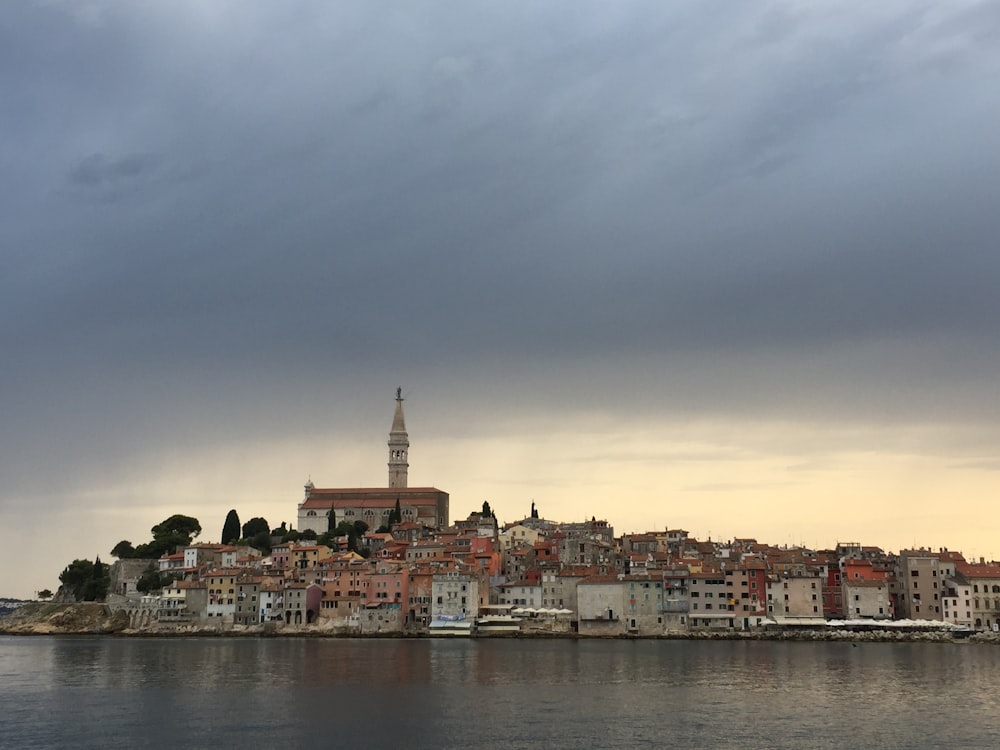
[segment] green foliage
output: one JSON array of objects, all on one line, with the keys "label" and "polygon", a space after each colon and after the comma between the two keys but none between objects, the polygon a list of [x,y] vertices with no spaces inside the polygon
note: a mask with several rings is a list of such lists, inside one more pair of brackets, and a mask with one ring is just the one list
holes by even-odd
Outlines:
[{"label": "green foliage", "polygon": [[[390,511],[385,524],[384,523],[385,532],[388,532],[393,524],[402,523],[402,515],[399,497],[396,500],[394,509]],[[380,533],[385,533],[383,532],[377,532]]]},{"label": "green foliage", "polygon": [[347,548],[350,551],[359,552],[359,538],[367,531],[368,527],[366,523],[362,521],[351,522],[349,521],[341,521],[331,536],[338,537],[346,536],[348,541]]},{"label": "green foliage", "polygon": [[184,544],[188,544],[201,533],[202,529],[198,520],[192,517],[179,514],[175,514],[159,524],[153,526],[151,530],[154,540],[172,536],[184,536],[188,539]]},{"label": "green foliage", "polygon": [[122,540],[111,550],[110,554],[114,557],[121,559],[130,559],[136,557],[136,549],[129,540]]},{"label": "green foliage", "polygon": [[488,501],[484,501],[482,506],[482,510],[481,514],[483,518],[488,518],[492,516],[492,511],[490,505]]},{"label": "green foliage", "polygon": [[51,599],[53,596],[53,591],[46,589],[37,592],[37,598],[41,600],[44,599]]},{"label": "green foliage", "polygon": [[279,527],[274,528],[270,532],[272,536],[283,537],[288,531],[287,524],[286,522],[282,522]]},{"label": "green foliage", "polygon": [[231,544],[241,538],[241,523],[236,509],[231,509],[226,516],[220,540],[222,544]]},{"label": "green foliage", "polygon": [[314,530],[310,529],[306,529],[305,531],[299,532],[292,531],[288,534],[297,534],[299,539],[304,540],[313,541],[317,540],[318,536]]},{"label": "green foliage", "polygon": [[171,576],[167,575],[162,575],[154,564],[151,562],[135,584],[138,591],[145,594],[154,591],[162,590],[163,586],[168,584],[173,580]]},{"label": "green foliage", "polygon": [[60,582],[69,589],[76,601],[100,601],[105,598],[110,584],[109,573],[109,566],[102,564],[98,556],[93,562],[85,559],[76,559],[62,571],[59,577]]},{"label": "green foliage", "polygon": [[269,554],[271,550],[271,535],[269,530],[265,528],[264,530],[259,531],[251,537],[248,537],[249,545],[259,550],[265,554]]},{"label": "green foliage", "polygon": [[135,549],[133,557],[138,558],[158,558],[166,554],[173,554],[178,547],[188,546],[202,530],[199,521],[192,517],[176,514],[151,528],[153,538],[151,542],[138,545]]},{"label": "green foliage", "polygon": [[328,517],[327,532],[334,531],[336,527],[336,516],[335,512],[332,507],[329,512]]},{"label": "green foliage", "polygon": [[251,539],[262,532],[270,536],[270,526],[264,517],[254,517],[242,525],[242,536],[247,539]]}]

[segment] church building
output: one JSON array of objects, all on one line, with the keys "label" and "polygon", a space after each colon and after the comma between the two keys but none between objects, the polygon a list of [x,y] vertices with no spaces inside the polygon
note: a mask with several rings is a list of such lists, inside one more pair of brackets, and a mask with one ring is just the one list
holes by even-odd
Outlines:
[{"label": "church building", "polygon": [[335,522],[363,520],[372,531],[386,523],[398,500],[403,520],[437,528],[446,528],[449,523],[449,494],[433,487],[408,488],[408,456],[409,442],[404,419],[402,389],[396,392],[396,405],[388,442],[389,453],[387,486],[380,488],[316,488],[311,481],[306,484],[304,501],[298,506],[297,528],[300,532],[310,528],[320,534],[328,530],[331,510],[335,515]]}]

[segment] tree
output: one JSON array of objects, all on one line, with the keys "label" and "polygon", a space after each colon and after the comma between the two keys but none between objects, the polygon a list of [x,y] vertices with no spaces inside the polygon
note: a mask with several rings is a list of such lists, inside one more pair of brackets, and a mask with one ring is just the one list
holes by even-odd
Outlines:
[{"label": "tree", "polygon": [[37,598],[41,600],[42,599],[51,599],[53,596],[53,591],[46,589],[37,592]]},{"label": "tree", "polygon": [[265,554],[269,554],[271,550],[271,538],[270,531],[266,529],[258,532],[248,539],[251,546],[259,550]]},{"label": "tree", "polygon": [[99,601],[105,598],[110,584],[109,575],[109,566],[102,563],[98,557],[94,562],[84,559],[76,559],[62,571],[59,577],[60,582],[70,591],[76,601]]},{"label": "tree", "polygon": [[387,525],[391,527],[394,524],[402,523],[402,512],[399,498],[397,496],[394,508],[390,513]]},{"label": "tree", "polygon": [[129,540],[122,540],[111,550],[110,554],[114,557],[121,559],[128,559],[136,557],[136,549]]},{"label": "tree", "polygon": [[336,516],[335,512],[333,508],[331,508],[328,514],[328,518],[327,531],[330,532],[336,530]]},{"label": "tree", "polygon": [[251,539],[262,532],[270,536],[270,526],[264,517],[254,517],[242,525],[242,534],[244,538]]},{"label": "tree", "polygon": [[82,597],[83,588],[86,583],[93,575],[93,564],[90,560],[84,559],[76,559],[66,567],[59,575],[59,582],[68,589],[73,596],[75,600],[79,601]]},{"label": "tree", "polygon": [[236,509],[231,509],[226,516],[220,540],[222,544],[230,544],[238,540],[241,536],[241,523]]},{"label": "tree", "polygon": [[165,554],[173,554],[178,547],[190,545],[192,541],[202,530],[199,521],[193,517],[177,514],[152,527],[151,531],[153,538],[151,542],[138,545],[135,549],[134,557],[141,558],[158,558]]},{"label": "tree", "polygon": [[110,587],[110,570],[109,566],[101,562],[99,557],[96,557],[93,565],[90,579],[86,581],[83,587],[82,599],[85,601],[103,601],[106,597],[108,591]]},{"label": "tree", "polygon": [[492,512],[488,501],[484,501],[483,503],[481,516],[484,518],[488,518],[492,517]]},{"label": "tree", "polygon": [[156,566],[151,562],[136,582],[136,589],[140,592],[145,594],[154,591],[161,590],[163,585],[160,573]]},{"label": "tree", "polygon": [[184,536],[188,540],[183,543],[188,544],[201,533],[202,529],[198,520],[192,517],[179,514],[175,514],[162,522],[152,527],[151,531],[154,540],[174,536]]},{"label": "tree", "polygon": [[293,531],[289,532],[289,535],[296,533],[298,534],[298,538],[304,540],[315,541],[318,537],[317,533],[311,529],[307,529],[301,532],[297,532]]}]

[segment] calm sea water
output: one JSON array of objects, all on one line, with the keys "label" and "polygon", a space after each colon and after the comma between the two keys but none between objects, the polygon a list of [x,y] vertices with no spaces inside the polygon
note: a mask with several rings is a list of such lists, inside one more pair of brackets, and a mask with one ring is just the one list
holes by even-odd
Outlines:
[{"label": "calm sea water", "polygon": [[503,748],[511,750],[557,748],[1000,748],[1000,648],[981,645],[646,641],[207,639],[139,639],[71,637],[0,637],[0,748],[306,748]]}]

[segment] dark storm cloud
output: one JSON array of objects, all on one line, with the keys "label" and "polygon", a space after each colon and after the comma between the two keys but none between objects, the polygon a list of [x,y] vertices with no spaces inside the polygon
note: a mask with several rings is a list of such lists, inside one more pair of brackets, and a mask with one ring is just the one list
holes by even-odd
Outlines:
[{"label": "dark storm cloud", "polygon": [[115,158],[110,158],[101,153],[95,153],[83,159],[70,170],[68,177],[71,184],[87,187],[98,187],[106,185],[116,185],[134,180],[139,177],[153,166],[155,161],[150,155],[140,154],[130,154]]},{"label": "dark storm cloud", "polygon": [[[81,465],[158,427],[157,441],[188,429],[212,437],[255,428],[254,415],[271,414],[285,430],[310,411],[290,393],[323,394],[375,371],[420,373],[429,380],[467,379],[453,391],[469,401],[484,381],[526,408],[571,400],[569,384],[605,403],[638,411],[656,382],[672,382],[666,397],[677,410],[749,409],[786,417],[782,403],[864,415],[886,403],[902,418],[930,393],[955,394],[949,408],[969,419],[996,412],[984,383],[997,364],[997,216],[990,203],[999,190],[997,12],[987,3],[956,9],[900,3],[853,9],[774,4],[767,10],[721,3],[512,6],[508,4],[336,6],[308,3],[240,6],[93,4],[18,5],[2,27],[0,75],[8,115],[3,118],[4,201],[13,210],[3,229],[1,342],[10,356],[2,374],[8,425],[22,437],[18,453],[32,454],[57,424],[68,437],[52,449]],[[886,377],[901,378],[895,399],[884,399]]]}]

